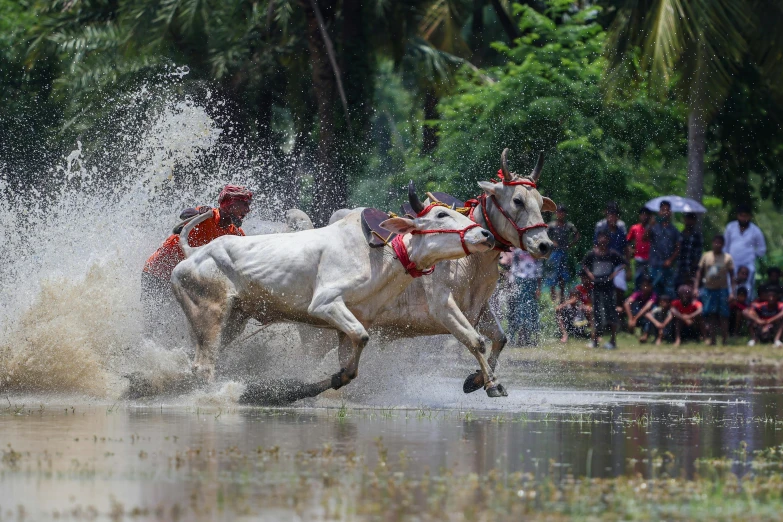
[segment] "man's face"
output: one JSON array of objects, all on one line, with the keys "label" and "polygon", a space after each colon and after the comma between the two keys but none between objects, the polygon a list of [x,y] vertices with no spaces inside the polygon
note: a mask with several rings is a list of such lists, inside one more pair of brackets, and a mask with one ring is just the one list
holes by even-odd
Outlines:
[{"label": "man's face", "polygon": [[616,226],[619,216],[616,212],[612,211],[607,211],[606,216],[607,224],[612,227]]},{"label": "man's face", "polygon": [[663,221],[669,221],[671,217],[671,207],[668,205],[664,205],[662,204],[659,209],[659,215]]},{"label": "man's face", "polygon": [[747,281],[747,280],[749,276],[749,270],[745,267],[741,267],[737,272],[737,279],[740,281]]},{"label": "man's face", "polygon": [[610,241],[609,237],[605,235],[600,235],[597,240],[597,244],[601,249],[605,249],[608,248]]},{"label": "man's face", "polygon": [[691,215],[686,215],[684,218],[684,223],[686,227],[691,228],[695,227],[697,220],[695,216]]},{"label": "man's face", "polygon": [[241,226],[242,222],[250,210],[250,203],[246,201],[242,200],[234,200],[225,208],[231,218],[233,223],[237,226]]},{"label": "man's face", "polygon": [[639,222],[644,225],[648,223],[650,218],[650,214],[646,212],[643,212],[639,214]]},{"label": "man's face", "polygon": [[712,249],[714,253],[718,254],[722,252],[723,251],[724,243],[722,240],[718,239],[713,239],[712,244]]},{"label": "man's face", "polygon": [[692,292],[688,289],[682,289],[678,294],[682,303],[687,304],[689,304],[692,298]]},{"label": "man's face", "polygon": [[773,271],[768,273],[768,280],[769,282],[774,284],[778,284],[780,279],[780,273],[776,272],[777,271]]},{"label": "man's face", "polygon": [[750,213],[746,212],[741,212],[737,214],[737,219],[738,221],[743,227],[748,225],[750,222],[752,217]]},{"label": "man's face", "polygon": [[671,302],[671,301],[667,299],[663,299],[658,302],[663,310],[667,310],[670,308]]},{"label": "man's face", "polygon": [[557,221],[561,222],[565,222],[567,217],[565,212],[561,211],[557,211],[556,213],[556,217]]},{"label": "man's face", "polygon": [[777,303],[779,299],[778,294],[776,291],[768,291],[766,295],[767,301],[767,302],[775,304]]}]

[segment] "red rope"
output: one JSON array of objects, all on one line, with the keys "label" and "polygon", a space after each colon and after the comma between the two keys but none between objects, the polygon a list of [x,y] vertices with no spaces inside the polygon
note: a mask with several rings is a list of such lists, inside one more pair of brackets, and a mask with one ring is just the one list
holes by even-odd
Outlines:
[{"label": "red rope", "polygon": [[410,260],[407,250],[402,240],[402,235],[396,235],[390,243],[398,259],[406,271],[411,277],[416,278],[430,274],[434,271],[435,266],[425,270],[421,270],[417,269],[415,263]]},{"label": "red rope", "polygon": [[[505,249],[496,247],[496,249],[503,250],[507,250],[514,246],[500,234],[499,234],[492,224],[487,209],[487,193],[481,195],[477,198],[466,201],[466,205],[470,207],[469,218],[475,223],[474,212],[477,207],[481,207],[482,214],[489,230],[495,237],[496,241],[504,245]],[[543,222],[526,227],[519,227],[511,217],[501,206],[493,195],[491,199],[494,204],[501,213],[511,224],[517,232],[521,249],[526,250],[523,240],[523,234],[530,230],[538,228],[548,228],[548,225]],[[534,182],[527,180],[522,180],[511,182],[503,182],[504,185],[527,185],[535,188],[536,186]],[[502,171],[498,174],[502,177]]]}]

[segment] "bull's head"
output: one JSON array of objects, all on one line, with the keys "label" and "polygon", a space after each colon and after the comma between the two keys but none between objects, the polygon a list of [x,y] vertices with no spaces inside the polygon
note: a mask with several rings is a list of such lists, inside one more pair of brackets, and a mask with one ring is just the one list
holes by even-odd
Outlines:
[{"label": "bull's head", "polygon": [[[501,169],[504,179],[501,183],[481,181],[478,184],[488,196],[494,196],[496,204],[488,203],[487,208],[492,228],[506,241],[516,247],[527,249],[535,258],[547,257],[551,252],[553,245],[547,234],[545,226],[535,227],[543,223],[542,211],[556,211],[556,205],[551,199],[541,196],[535,186],[541,174],[544,158],[541,152],[536,165],[528,177],[521,177],[509,171],[507,159],[508,149],[504,149],[501,155]],[[521,234],[518,230],[525,230]],[[504,216],[503,211],[508,217]]]},{"label": "bull's head", "polygon": [[494,238],[490,232],[478,226],[466,216],[450,208],[438,204],[425,206],[417,196],[414,184],[412,180],[409,185],[409,201],[416,218],[400,217],[391,218],[380,224],[383,228],[401,235],[411,234],[406,243],[412,260],[420,267],[430,266],[440,261],[465,257],[469,253],[485,252],[493,248],[495,244]]}]

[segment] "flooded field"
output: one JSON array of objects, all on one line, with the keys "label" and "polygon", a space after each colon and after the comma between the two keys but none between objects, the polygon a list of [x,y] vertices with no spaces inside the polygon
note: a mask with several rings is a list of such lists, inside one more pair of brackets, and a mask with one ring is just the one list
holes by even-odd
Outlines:
[{"label": "flooded field", "polygon": [[[403,519],[506,520],[524,514],[545,516],[555,514],[588,517],[601,514],[636,517],[646,513],[644,494],[649,493],[660,515],[679,517],[708,513],[719,486],[722,501],[737,497],[717,518],[741,516],[755,494],[767,495],[778,479],[783,439],[783,400],[778,387],[765,385],[723,390],[717,385],[696,389],[606,391],[591,389],[587,378],[579,391],[525,387],[532,375],[518,370],[508,378],[510,396],[504,400],[462,395],[458,378],[432,377],[442,405],[409,407],[379,404],[374,394],[333,394],[314,403],[281,409],[241,407],[224,397],[219,401],[177,397],[139,402],[103,403],[76,398],[53,402],[36,396],[8,396],[0,414],[0,505],[2,520],[77,519],[129,519],[177,520],[206,519],[317,520],[392,520]],[[780,502],[780,490],[767,502],[754,501],[754,515],[765,519]]]}]

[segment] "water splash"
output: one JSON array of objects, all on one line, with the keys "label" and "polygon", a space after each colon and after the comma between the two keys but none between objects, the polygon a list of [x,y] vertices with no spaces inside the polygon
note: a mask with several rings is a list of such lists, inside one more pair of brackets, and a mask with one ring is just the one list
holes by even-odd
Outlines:
[{"label": "water splash", "polygon": [[[187,369],[187,358],[183,350],[190,342],[183,335],[164,348],[140,342],[139,280],[144,261],[168,235],[181,209],[198,204],[214,204],[219,190],[227,182],[254,186],[259,165],[248,165],[249,151],[224,150],[223,127],[210,113],[213,108],[196,102],[192,96],[179,93],[178,82],[187,70],[180,67],[157,85],[146,84],[121,100],[115,100],[116,108],[103,136],[88,143],[77,142],[74,149],[57,164],[29,180],[25,193],[10,191],[10,172],[0,169],[0,239],[6,261],[0,265],[0,284],[4,293],[0,305],[0,390],[87,394],[100,397],[117,397],[126,384],[122,376],[135,371],[153,371],[161,378]],[[256,210],[244,227],[250,233],[259,233],[265,216]],[[242,158],[233,164],[230,157]]]}]

